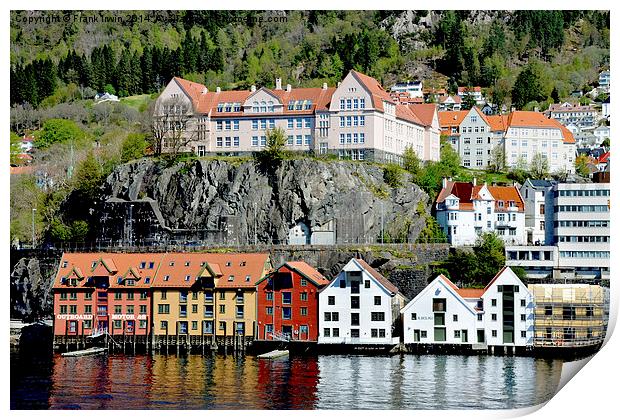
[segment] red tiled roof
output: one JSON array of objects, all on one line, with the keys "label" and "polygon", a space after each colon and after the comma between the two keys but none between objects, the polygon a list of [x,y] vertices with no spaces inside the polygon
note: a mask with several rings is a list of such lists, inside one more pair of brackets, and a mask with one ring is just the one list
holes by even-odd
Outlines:
[{"label": "red tiled roof", "polygon": [[481,88],[480,86],[477,86],[473,87],[458,87],[458,91],[459,93],[472,92],[481,92]]},{"label": "red tiled roof", "polygon": [[440,96],[439,101],[439,103],[443,103],[447,101],[451,97],[456,104],[460,104],[462,101],[462,99],[457,95],[449,96],[451,95],[447,95],[443,96]]},{"label": "red tiled roof", "polygon": [[497,207],[498,201],[503,201],[506,203],[504,208],[508,207],[507,204],[509,201],[513,201],[518,209],[518,211],[524,211],[524,203],[519,191],[516,186],[487,186],[487,188],[493,197],[496,201],[496,211]]},{"label": "red tiled roof", "polygon": [[[436,200],[436,203],[443,203],[448,196],[453,195],[459,198],[459,210],[473,210],[473,204],[472,200],[479,199],[479,193],[483,186],[479,185],[475,186],[471,183],[467,182],[447,181],[446,188],[442,188]],[[509,201],[514,201],[515,205],[519,211],[524,211],[524,202],[516,186],[487,186],[486,187],[495,200],[496,210],[500,209],[498,206],[498,201],[503,201],[505,204],[504,209]]]},{"label": "red tiled roof", "polygon": [[386,101],[390,103],[395,103],[395,102],[386,91],[385,91],[377,80],[371,77],[351,69],[351,73],[364,85],[371,95],[374,108],[378,110],[383,111],[383,101]]},{"label": "red tiled roof", "polygon": [[608,160],[610,156],[610,152],[609,151],[604,153],[598,158],[599,163],[607,163]]},{"label": "red tiled roof", "polygon": [[424,125],[414,112],[406,105],[400,104],[396,104],[396,117],[400,119],[404,120],[420,125]]},{"label": "red tiled roof", "polygon": [[416,115],[423,125],[427,126],[431,126],[438,107],[434,104],[430,103],[428,104],[409,104],[408,106],[411,111]]},{"label": "red tiled roof", "polygon": [[356,261],[374,278],[388,290],[393,293],[398,293],[398,288],[390,282],[367,263],[363,259],[356,258]]},{"label": "red tiled roof", "polygon": [[305,262],[301,261],[290,261],[283,264],[296,271],[303,276],[318,286],[322,286],[327,285],[330,281],[320,273],[316,269]]},{"label": "red tiled roof", "polygon": [[483,293],[484,293],[484,289],[478,288],[480,289],[470,288],[462,288],[458,290],[459,295],[464,298],[468,299],[478,298],[482,297]]},{"label": "red tiled roof", "polygon": [[17,166],[15,167],[11,166],[10,169],[10,175],[16,175],[29,174],[33,172],[33,167],[31,166]]},{"label": "red tiled roof", "polygon": [[491,116],[486,116],[486,119],[489,124],[491,128],[491,131],[505,131],[507,127],[507,117],[503,115],[489,115]]}]

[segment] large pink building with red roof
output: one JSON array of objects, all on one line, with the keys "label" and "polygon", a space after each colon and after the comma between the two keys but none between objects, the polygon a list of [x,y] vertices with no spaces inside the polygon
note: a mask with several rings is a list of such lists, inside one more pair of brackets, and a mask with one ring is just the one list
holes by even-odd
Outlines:
[{"label": "large pink building with red roof", "polygon": [[282,128],[286,134],[288,150],[338,155],[342,159],[400,162],[405,149],[410,146],[422,160],[439,161],[439,123],[435,108],[416,104],[401,104],[387,93],[376,79],[352,70],[336,88],[325,85],[319,88],[292,88],[289,84],[283,87],[281,80],[277,78],[274,90],[264,87],[240,91],[209,90],[203,85],[175,77],[162,92],[156,104],[155,117],[173,132],[180,133],[175,127],[182,127],[182,136],[164,132],[163,151],[177,150],[195,153],[199,156],[211,155],[241,155],[258,151],[266,145],[266,129]]}]

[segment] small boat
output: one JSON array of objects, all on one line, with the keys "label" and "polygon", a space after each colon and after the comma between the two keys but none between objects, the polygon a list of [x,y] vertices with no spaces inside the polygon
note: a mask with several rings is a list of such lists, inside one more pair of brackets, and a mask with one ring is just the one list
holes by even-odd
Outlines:
[{"label": "small boat", "polygon": [[63,353],[61,355],[65,357],[78,357],[91,355],[103,353],[107,351],[107,348],[95,347],[93,348],[92,348]]},{"label": "small boat", "polygon": [[257,356],[257,358],[262,359],[274,359],[282,357],[285,357],[289,355],[289,351],[287,350],[274,350],[267,353],[262,354]]}]

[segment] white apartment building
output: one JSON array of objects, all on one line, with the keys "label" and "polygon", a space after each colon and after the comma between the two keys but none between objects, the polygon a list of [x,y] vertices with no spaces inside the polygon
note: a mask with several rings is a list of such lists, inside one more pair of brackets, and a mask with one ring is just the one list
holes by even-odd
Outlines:
[{"label": "white apartment building", "polygon": [[484,289],[471,289],[459,288],[441,274],[401,310],[403,317],[404,344],[450,344],[469,345],[476,349],[483,349],[489,347],[528,347],[534,345],[533,317],[534,305],[531,293],[509,267],[503,267]]},{"label": "white apartment building", "polygon": [[517,187],[500,186],[476,185],[476,180],[472,183],[449,181],[444,178],[442,188],[436,201],[436,219],[446,234],[451,245],[455,246],[474,245],[478,237],[484,232],[494,232],[507,244],[525,244],[525,212],[524,203]]},{"label": "white apartment building", "polygon": [[393,92],[404,92],[408,93],[411,98],[423,98],[423,83],[420,81],[414,81],[412,82],[408,81],[406,82],[401,82],[397,83],[389,89]]},{"label": "white apartment building", "polygon": [[[330,88],[325,84],[320,88],[292,88],[289,84],[283,89],[281,79],[276,79],[276,89],[258,88],[242,91],[223,91],[218,88],[212,93],[203,85],[175,77],[165,88],[156,103],[155,117],[157,121],[164,121],[169,126],[181,128],[183,140],[166,132],[163,151],[169,151],[175,146],[174,142],[183,143],[178,151],[193,152],[200,156],[209,154],[224,155],[247,154],[261,150],[266,144],[266,130],[281,128],[287,135],[287,148],[294,151],[337,154],[341,159],[399,162],[406,147],[411,146],[421,159],[439,160],[439,127],[437,118],[419,118],[429,112],[422,105],[400,104],[393,100],[375,79],[352,70],[336,88]],[[422,120],[435,122],[436,126],[425,126]]]},{"label": "white apartment building", "polygon": [[[545,186],[534,189],[540,192],[543,188],[545,192],[544,203],[540,195],[535,202],[535,206],[545,205],[545,239],[544,246],[506,246],[506,265],[523,267],[531,278],[552,277],[558,279],[566,278],[609,279],[610,261],[610,216],[609,209],[610,183],[553,183],[551,187]],[[524,183],[525,190],[532,191],[531,182]],[[541,221],[540,214],[537,219],[532,219],[535,225]]]},{"label": "white apartment building", "polygon": [[605,92],[609,92],[610,86],[610,72],[611,71],[607,70],[606,71],[602,71],[599,75],[599,88]]},{"label": "white apartment building", "polygon": [[565,126],[573,124],[583,129],[594,128],[597,122],[598,115],[592,106],[588,105],[583,106],[581,105],[576,105],[567,102],[560,104],[551,104],[549,108],[545,113],[548,117],[555,119]]},{"label": "white apartment building", "polygon": [[543,117],[542,113],[527,111],[514,111],[507,117],[504,139],[504,150],[507,166],[512,167],[523,165],[529,167],[535,156],[540,155],[547,160],[550,173],[559,172],[574,173],[575,141],[572,133],[556,120]]},{"label": "white apartment building", "polygon": [[399,343],[399,337],[393,335],[395,323],[398,319],[405,300],[396,287],[364,261],[360,259],[352,258],[343,268],[333,281],[322,289],[319,295],[319,331],[318,344],[325,344],[393,345]]}]

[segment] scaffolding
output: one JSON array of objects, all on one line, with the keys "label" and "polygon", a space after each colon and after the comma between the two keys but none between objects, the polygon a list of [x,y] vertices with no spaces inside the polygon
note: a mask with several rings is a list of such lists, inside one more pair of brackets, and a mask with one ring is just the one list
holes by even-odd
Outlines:
[{"label": "scaffolding", "polygon": [[609,290],[598,285],[576,284],[532,284],[528,286],[533,296],[535,305],[534,314],[534,347],[553,347],[576,348],[600,345],[604,340],[607,328],[609,309]]}]

